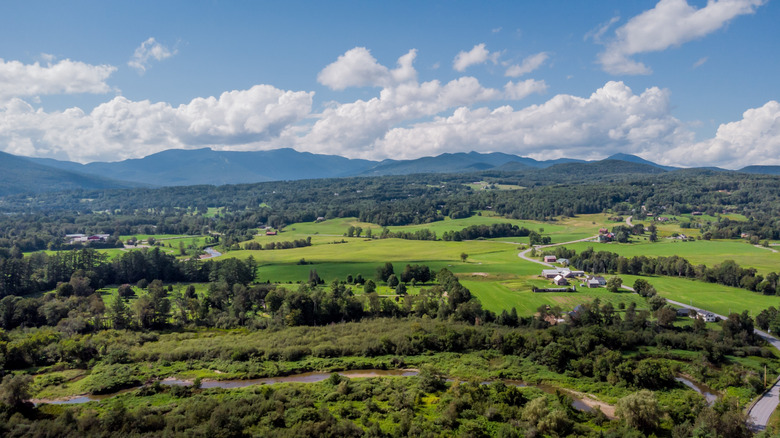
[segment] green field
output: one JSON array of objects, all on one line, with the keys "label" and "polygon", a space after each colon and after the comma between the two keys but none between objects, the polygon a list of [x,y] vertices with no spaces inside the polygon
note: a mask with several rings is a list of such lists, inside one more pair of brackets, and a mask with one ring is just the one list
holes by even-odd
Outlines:
[{"label": "green field", "polygon": [[702,240],[687,242],[663,238],[660,242],[654,243],[643,241],[627,244],[586,242],[566,245],[567,248],[576,250],[578,253],[592,246],[595,251],[609,251],[628,257],[643,255],[650,257],[679,255],[695,265],[704,264],[711,267],[728,259],[735,260],[741,267],[753,267],[763,274],[780,271],[780,252],[773,252],[769,249],[756,247],[742,240],[714,240],[710,241]]},{"label": "green field", "polygon": [[771,306],[780,307],[780,296],[768,296],[742,289],[681,278],[667,277],[643,277],[627,275],[621,275],[625,284],[630,286],[638,278],[642,278],[650,282],[656,289],[661,296],[690,305],[724,315],[735,312],[740,313],[746,310],[754,317],[762,310]]}]

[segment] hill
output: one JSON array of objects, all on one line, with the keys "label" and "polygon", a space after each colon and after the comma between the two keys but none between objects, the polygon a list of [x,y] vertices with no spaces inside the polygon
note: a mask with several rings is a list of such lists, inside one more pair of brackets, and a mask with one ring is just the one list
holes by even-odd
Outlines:
[{"label": "hill", "polygon": [[371,161],[344,158],[339,156],[314,154],[306,152],[298,152],[289,148],[266,151],[239,152],[227,151],[215,151],[208,148],[194,150],[168,150],[138,159],[130,159],[118,162],[95,162],[84,165],[75,163],[43,159],[38,159],[39,162],[69,170],[78,170],[85,173],[104,175],[109,175],[122,180],[162,186],[177,186],[206,184],[217,185],[290,180],[338,177],[356,174],[376,163]]},{"label": "hill", "polygon": [[98,176],[85,174],[47,166],[26,158],[0,152],[0,196],[14,194],[77,189],[102,189],[138,187],[139,184],[128,183]]},{"label": "hill", "polygon": [[484,154],[475,152],[467,153],[447,153],[432,157],[426,157],[410,160],[386,160],[363,172],[360,176],[372,176],[399,175],[421,173],[459,173],[493,169],[505,171],[514,171],[545,168],[561,163],[576,162],[584,162],[580,160],[562,158],[554,160],[538,161],[531,158],[497,152]]},{"label": "hill", "polygon": [[748,166],[739,170],[741,172],[746,173],[759,174],[776,175],[780,175],[780,166],[762,165],[751,165],[753,166]]}]

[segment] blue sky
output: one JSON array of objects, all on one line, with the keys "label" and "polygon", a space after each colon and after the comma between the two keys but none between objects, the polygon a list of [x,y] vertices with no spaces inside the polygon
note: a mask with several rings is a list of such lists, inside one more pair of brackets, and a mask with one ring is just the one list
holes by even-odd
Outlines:
[{"label": "blue sky", "polygon": [[663,164],[736,168],[751,164],[780,164],[780,50],[780,7],[777,0],[661,1],[614,1],[478,2],[474,1],[314,2],[207,1],[123,2],[8,1],[0,5],[0,150],[20,155],[48,157],[84,162],[136,158],[171,148],[191,149],[262,150],[282,147],[365,159],[410,158],[460,151],[507,152],[539,159],[565,157],[599,159],[618,152],[632,153]]}]

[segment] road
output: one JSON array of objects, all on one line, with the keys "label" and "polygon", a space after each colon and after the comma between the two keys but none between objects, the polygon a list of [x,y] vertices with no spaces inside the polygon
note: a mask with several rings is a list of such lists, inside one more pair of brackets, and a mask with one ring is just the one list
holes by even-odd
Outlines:
[{"label": "road", "polygon": [[[780,404],[780,379],[778,379],[770,389],[764,393],[752,407],[748,413],[749,417],[748,424],[752,431],[761,431],[766,429],[770,417]],[[533,248],[540,249],[591,240],[598,237],[598,236],[572,241],[532,247],[519,253],[518,256],[522,259],[549,267],[553,267],[553,265],[542,261],[530,258],[526,255]],[[780,340],[761,330],[754,329],[755,334],[767,341],[772,346],[780,352]],[[707,309],[698,308],[673,300],[667,299],[666,301],[671,304],[691,309],[700,310],[705,310]],[[629,286],[623,285],[624,289],[635,292],[633,288]],[[728,317],[711,312],[716,316],[722,319],[726,319]],[[626,223],[630,226],[631,216],[626,219]]]},{"label": "road", "polygon": [[[765,430],[771,415],[780,403],[780,380],[777,380],[767,393],[762,395],[749,411],[749,425],[752,430],[757,431]],[[780,340],[761,330],[754,329],[754,333],[764,339],[772,346],[780,351]],[[697,310],[701,309],[674,300],[666,299],[667,303],[682,307]],[[722,319],[727,319],[726,316],[711,312],[716,316]],[[632,290],[634,289],[627,286],[622,286],[626,289]]]},{"label": "road", "polygon": [[633,227],[632,218],[634,216],[628,216],[625,221],[628,227]]},{"label": "road", "polygon": [[593,240],[598,238],[598,236],[592,236],[587,238],[571,241],[558,243],[545,245],[541,245],[533,246],[519,253],[517,256],[527,261],[543,265],[549,267],[554,267],[552,264],[528,257],[526,254],[530,252],[534,248],[538,250],[546,248],[587,241]]}]

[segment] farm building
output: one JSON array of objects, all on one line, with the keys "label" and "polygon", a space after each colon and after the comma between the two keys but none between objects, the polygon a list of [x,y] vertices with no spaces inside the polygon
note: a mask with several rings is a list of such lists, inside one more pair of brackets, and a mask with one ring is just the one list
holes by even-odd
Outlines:
[{"label": "farm building", "polygon": [[552,255],[546,255],[548,256],[544,256],[544,262],[548,263],[552,263],[556,262],[557,259],[556,256]]},{"label": "farm building", "polygon": [[592,288],[597,287],[606,286],[606,281],[604,277],[600,276],[588,276],[587,281],[588,287]]},{"label": "farm building", "polygon": [[568,280],[562,275],[558,275],[553,279],[553,283],[559,286],[564,286],[569,284]]},{"label": "farm building", "polygon": [[692,309],[686,308],[682,307],[684,308],[680,308],[676,309],[677,316],[690,316],[690,314],[694,312]]}]

